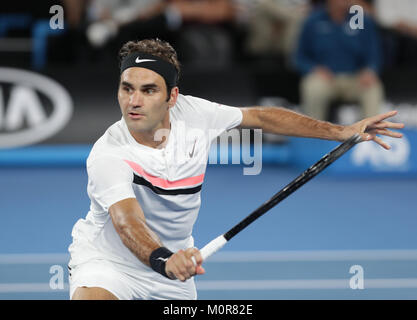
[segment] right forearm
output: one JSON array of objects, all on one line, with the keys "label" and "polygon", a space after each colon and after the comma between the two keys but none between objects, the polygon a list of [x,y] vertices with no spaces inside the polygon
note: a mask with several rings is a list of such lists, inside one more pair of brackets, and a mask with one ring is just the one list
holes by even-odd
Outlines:
[{"label": "right forearm", "polygon": [[152,252],[156,249],[163,246],[159,238],[149,227],[146,222],[145,216],[141,207],[135,198],[127,198],[112,205],[109,209],[109,213],[111,217],[113,224],[123,243],[138,259],[146,265],[150,267],[150,263],[149,259]]},{"label": "right forearm", "polygon": [[146,225],[146,222],[139,218],[135,217],[126,222],[122,224],[115,225],[116,230],[118,233],[123,243],[140,261],[150,267],[149,258],[152,252],[163,245],[160,240],[158,236]]},{"label": "right forearm", "polygon": [[[171,279],[177,279],[184,281],[197,273],[201,274],[205,271],[201,266],[202,258],[197,248],[189,248],[185,250],[180,250],[175,253],[164,247],[158,236],[151,229],[147,224],[144,213],[138,202],[135,198],[127,198],[116,203],[109,207],[109,212],[115,229],[124,245],[143,263],[162,275]],[[193,264],[192,256],[194,256],[197,266]]]}]

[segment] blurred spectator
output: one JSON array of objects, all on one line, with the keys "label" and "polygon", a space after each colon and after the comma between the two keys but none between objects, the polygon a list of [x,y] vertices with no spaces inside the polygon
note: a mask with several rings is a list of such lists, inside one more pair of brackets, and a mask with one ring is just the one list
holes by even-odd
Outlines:
[{"label": "blurred spectator", "polygon": [[364,18],[364,29],[351,29],[349,22],[351,17],[349,13],[350,1],[342,0],[327,0],[324,7],[313,12],[305,22],[300,36],[297,50],[294,57],[296,67],[303,76],[300,87],[301,95],[301,102],[305,113],[317,119],[328,120],[328,110],[330,103],[336,100],[352,101],[359,102],[364,118],[378,114],[383,101],[384,91],[378,76],[381,64],[380,49],[375,23],[365,14]]},{"label": "blurred spectator", "polygon": [[[0,52],[23,53],[23,54],[30,53],[31,59],[24,58],[29,62],[34,69],[41,69],[46,66],[48,62],[59,60],[67,61],[71,59],[80,42],[78,38],[78,29],[82,27],[85,17],[85,10],[88,0],[47,0],[39,1],[21,0],[19,1],[2,1],[0,4],[0,36],[5,38],[1,40],[4,47],[0,46]],[[62,6],[64,15],[63,25],[63,29],[56,29],[50,28],[50,20],[52,16],[56,14],[56,10],[50,10],[57,5]],[[10,57],[13,59],[19,59],[19,55]]]},{"label": "blurred spectator", "polygon": [[183,62],[194,62],[199,65],[223,66],[232,58],[234,37],[233,32],[233,26],[236,17],[237,7],[234,0],[92,0],[88,9],[90,22],[86,33],[90,44],[98,49],[116,38],[117,43],[116,47],[120,47],[120,43],[133,39],[153,38],[157,37],[175,44]]},{"label": "blurred spectator", "polygon": [[[86,31],[88,40],[93,47],[101,47],[105,45],[120,33],[127,32],[121,28],[130,28],[133,24],[137,35],[140,36],[144,28],[139,26],[138,23],[148,21],[163,14],[165,9],[166,1],[162,0],[91,0],[88,9],[89,25]],[[161,27],[165,27],[164,23]]]},{"label": "blurred spectator", "polygon": [[248,39],[247,45],[250,52],[257,55],[274,54],[283,54],[285,58],[289,57],[293,51],[298,36],[299,30],[303,21],[311,9],[310,0],[258,0],[249,24]]},{"label": "blurred spectator", "polygon": [[387,0],[374,0],[374,16],[378,23],[382,26],[384,33],[385,46],[390,54],[390,60],[391,64],[398,66],[402,64],[407,66],[416,65],[417,47],[417,1],[413,0],[403,0],[398,2]]},{"label": "blurred spectator", "polygon": [[89,0],[63,0],[59,1],[61,2],[64,8],[65,15],[65,19],[69,27],[75,29],[80,27],[84,21],[85,17],[86,8]]},{"label": "blurred spectator", "polygon": [[417,38],[417,23],[410,23],[402,21],[400,21],[395,25],[395,29],[400,32],[406,35],[413,36],[411,37]]},{"label": "blurred spectator", "polygon": [[390,0],[374,0],[374,11],[375,17],[378,23],[385,27],[391,28],[401,32],[409,33],[409,34],[414,36],[416,35],[415,31],[417,27],[417,1],[413,0],[402,0],[398,2]]},{"label": "blurred spectator", "polygon": [[197,22],[205,24],[216,24],[230,21],[234,19],[236,13],[234,3],[233,1],[225,0],[170,0],[171,3],[180,14],[183,21],[188,22]]},{"label": "blurred spectator", "polygon": [[178,35],[178,47],[183,62],[196,68],[216,69],[223,68],[229,65],[234,61],[239,35],[239,29],[236,23],[239,17],[239,9],[238,0],[170,0],[172,10],[176,12],[181,19],[181,31]]}]

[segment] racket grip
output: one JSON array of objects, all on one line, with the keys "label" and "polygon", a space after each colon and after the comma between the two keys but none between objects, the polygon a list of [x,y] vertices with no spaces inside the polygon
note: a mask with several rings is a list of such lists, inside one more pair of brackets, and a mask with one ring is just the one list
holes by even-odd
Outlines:
[{"label": "racket grip", "polygon": [[211,241],[207,244],[201,249],[200,250],[201,256],[202,254],[203,261],[205,260],[224,246],[227,242],[227,241],[224,236],[225,235],[221,235]]}]

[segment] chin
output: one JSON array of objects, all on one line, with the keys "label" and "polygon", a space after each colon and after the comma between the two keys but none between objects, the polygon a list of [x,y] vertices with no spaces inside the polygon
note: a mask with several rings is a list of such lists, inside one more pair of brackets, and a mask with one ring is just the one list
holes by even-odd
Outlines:
[{"label": "chin", "polygon": [[149,124],[147,124],[140,120],[136,120],[128,119],[128,121],[126,121],[128,127],[130,131],[137,132],[147,132],[153,129],[152,128]]}]

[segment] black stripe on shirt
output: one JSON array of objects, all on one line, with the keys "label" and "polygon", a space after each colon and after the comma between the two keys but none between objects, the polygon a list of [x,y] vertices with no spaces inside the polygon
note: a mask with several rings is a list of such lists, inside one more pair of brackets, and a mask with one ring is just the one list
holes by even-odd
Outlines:
[{"label": "black stripe on shirt", "polygon": [[193,194],[197,193],[201,191],[202,185],[197,186],[195,187],[183,189],[168,189],[170,190],[160,188],[153,185],[148,181],[143,178],[135,174],[134,173],[134,178],[133,183],[145,186],[149,188],[154,192],[158,194],[167,195],[191,194]]}]

